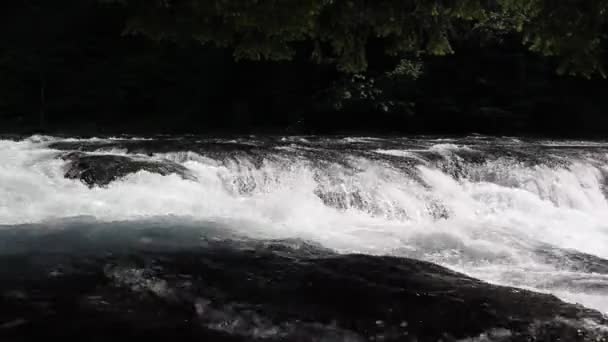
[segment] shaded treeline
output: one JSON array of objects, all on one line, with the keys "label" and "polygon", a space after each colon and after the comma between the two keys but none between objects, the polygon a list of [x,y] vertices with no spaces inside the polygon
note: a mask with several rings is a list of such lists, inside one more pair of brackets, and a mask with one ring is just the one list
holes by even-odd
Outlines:
[{"label": "shaded treeline", "polygon": [[532,52],[522,43],[522,34],[497,26],[460,32],[461,26],[451,25],[448,30],[452,36],[449,47],[456,54],[444,56],[408,50],[394,55],[385,54],[386,37],[371,36],[364,44],[365,70],[346,60],[329,56],[326,61],[312,61],[318,43],[303,38],[290,43],[289,60],[261,56],[235,60],[235,44],[205,44],[186,35],[160,39],[148,33],[133,35],[133,21],[142,25],[140,7],[89,0],[67,0],[55,1],[31,0],[0,4],[0,130],[25,133],[36,131],[90,133],[196,133],[217,132],[336,133],[359,132],[394,133],[487,133],[502,134],[601,135],[608,132],[608,82],[594,75],[589,79],[572,76],[559,76],[555,71],[564,63],[559,59]]}]

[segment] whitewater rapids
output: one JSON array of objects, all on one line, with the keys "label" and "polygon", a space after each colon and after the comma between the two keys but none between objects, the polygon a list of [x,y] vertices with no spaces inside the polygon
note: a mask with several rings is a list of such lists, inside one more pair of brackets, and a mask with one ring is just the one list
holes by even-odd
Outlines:
[{"label": "whitewater rapids", "polygon": [[[464,138],[329,138],[313,137],[206,139],[198,137],[118,138],[73,139],[41,136],[0,140],[0,230],[34,228],[57,229],[79,222],[87,224],[121,222],[133,222],[133,227],[152,222],[169,226],[202,227],[213,225],[236,235],[253,239],[298,239],[314,242],[338,252],[401,256],[430,261],[492,283],[552,293],[566,301],[577,303],[608,313],[608,142],[533,140],[476,136]],[[78,180],[65,178],[66,162],[59,156],[74,149],[94,154],[127,156],[134,159],[179,163],[195,177],[187,179],[174,175],[163,176],[144,171],[130,174],[103,187],[90,187]]]}]

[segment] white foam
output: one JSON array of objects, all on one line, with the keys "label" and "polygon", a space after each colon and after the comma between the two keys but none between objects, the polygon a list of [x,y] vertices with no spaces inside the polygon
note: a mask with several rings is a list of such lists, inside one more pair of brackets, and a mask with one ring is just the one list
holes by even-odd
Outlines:
[{"label": "white foam", "polygon": [[[312,240],[337,251],[407,256],[433,261],[495,283],[532,288],[553,293],[565,299],[608,311],[607,292],[590,292],[582,288],[545,287],[538,277],[508,277],[516,272],[522,275],[531,270],[557,282],[565,273],[556,266],[539,261],[536,252],[541,245],[570,249],[608,259],[608,202],[604,193],[603,165],[587,162],[585,158],[575,158],[568,167],[528,166],[512,161],[497,160],[482,164],[466,165],[466,177],[458,181],[443,171],[428,165],[411,170],[417,177],[385,162],[353,157],[347,160],[353,167],[337,163],[317,164],[302,157],[276,155],[257,162],[235,155],[220,161],[194,152],[158,154],[151,157],[142,155],[137,158],[169,159],[186,167],[196,176],[197,181],[185,180],[176,175],[164,176],[143,172],[130,175],[103,188],[90,189],[80,182],[63,178],[64,162],[57,158],[58,152],[46,147],[58,138],[33,137],[20,142],[0,141],[0,225],[43,222],[59,218],[90,216],[105,222],[165,216],[183,217],[221,224],[249,237],[298,238]],[[377,153],[399,156],[417,156],[414,150],[386,150],[374,148]],[[452,144],[432,145],[431,150],[444,153],[468,147]],[[103,153],[126,154],[125,150],[111,150]],[[600,277],[597,282],[607,285],[608,279]]]},{"label": "white foam", "polygon": [[388,150],[379,149],[374,152],[381,154],[399,157],[411,157],[416,155],[410,151],[398,150],[393,149],[389,150]]}]

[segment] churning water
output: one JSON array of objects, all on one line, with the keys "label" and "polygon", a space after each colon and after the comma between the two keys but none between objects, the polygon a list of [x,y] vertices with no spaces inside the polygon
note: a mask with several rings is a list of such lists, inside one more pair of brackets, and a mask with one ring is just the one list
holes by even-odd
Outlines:
[{"label": "churning water", "polygon": [[[314,242],[338,252],[401,256],[430,261],[490,282],[551,293],[565,300],[608,312],[608,142],[548,141],[475,136],[464,138],[394,138],[252,137],[232,139],[205,139],[198,137],[161,137],[153,139],[121,138],[85,140],[36,136],[19,140],[0,140],[0,229],[25,229],[32,226],[60,229],[67,221],[107,224],[132,222],[134,227],[143,222],[172,222],[191,227],[212,225],[243,237],[255,239],[294,238]],[[66,162],[59,157],[72,149],[93,155],[117,155],[139,160],[177,163],[185,167],[192,177],[164,176],[144,171],[133,173],[100,187],[90,187],[79,180],[65,179]]]}]

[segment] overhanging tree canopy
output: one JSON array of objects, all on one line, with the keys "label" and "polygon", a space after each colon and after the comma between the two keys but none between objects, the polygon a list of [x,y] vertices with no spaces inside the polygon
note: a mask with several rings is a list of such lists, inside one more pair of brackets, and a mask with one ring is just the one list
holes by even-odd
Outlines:
[{"label": "overhanging tree canopy", "polygon": [[134,14],[127,23],[125,32],[142,34],[155,39],[177,39],[192,38],[204,43],[233,48],[236,59],[288,60],[293,57],[297,43],[306,42],[313,47],[312,57],[318,62],[334,62],[340,70],[347,72],[359,72],[367,68],[367,45],[373,38],[381,41],[386,53],[391,55],[420,54],[444,55],[453,53],[451,41],[458,38],[457,32],[476,30],[481,27],[490,27],[503,31],[520,33],[524,44],[533,51],[548,56],[554,56],[560,60],[558,72],[588,76],[597,73],[604,75],[602,61],[606,36],[606,19],[608,0],[208,0],[102,0],[131,6]]}]

